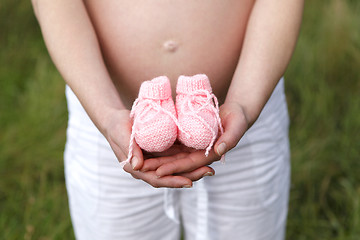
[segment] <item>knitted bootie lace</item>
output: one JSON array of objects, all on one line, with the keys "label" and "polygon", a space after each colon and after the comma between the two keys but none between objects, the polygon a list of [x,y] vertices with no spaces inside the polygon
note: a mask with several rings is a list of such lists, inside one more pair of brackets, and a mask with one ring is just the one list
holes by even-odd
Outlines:
[{"label": "knitted bootie lace", "polygon": [[133,121],[132,130],[130,140],[128,157],[126,162],[129,162],[132,157],[134,141],[144,150],[150,152],[161,152],[171,147],[177,138],[177,133],[178,125],[174,103],[171,97],[171,89],[169,80],[166,76],[162,76],[152,79],[154,80],[143,82],[140,88],[138,98],[134,101],[130,115]]},{"label": "knitted bootie lace", "polygon": [[205,154],[207,157],[218,135],[219,129],[222,135],[223,131],[220,117],[219,116],[219,105],[216,96],[213,94],[208,77],[204,74],[199,74],[191,77],[185,76],[180,76],[178,80],[177,87],[176,107],[178,116],[178,122],[182,129],[178,134],[178,139],[185,145],[197,149],[206,149]]}]

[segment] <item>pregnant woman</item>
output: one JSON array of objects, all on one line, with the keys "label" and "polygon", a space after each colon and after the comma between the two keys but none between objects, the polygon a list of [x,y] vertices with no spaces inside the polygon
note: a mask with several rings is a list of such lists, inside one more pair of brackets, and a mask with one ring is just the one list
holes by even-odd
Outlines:
[{"label": "pregnant woman", "polygon": [[[186,239],[262,239],[277,240],[284,239],[286,222],[289,187],[289,169],[288,119],[283,76],[294,49],[300,27],[304,0],[283,1],[279,0],[157,0],[33,0],[34,11],[40,24],[47,47],[56,66],[67,84],[66,88],[69,116],[65,154],[65,173],[72,221],[77,239],[179,239],[182,233]],[[159,76],[168,76],[174,100],[179,75],[191,76],[202,73],[209,77],[213,92],[218,98],[220,105],[220,116],[224,131],[206,157],[203,150],[194,150],[177,143],[171,149],[158,153],[144,153],[135,143],[130,164],[126,164],[123,170],[118,163],[127,160],[132,122],[129,116],[132,103],[136,99],[141,83]],[[226,153],[226,163],[222,164],[217,161]]]}]

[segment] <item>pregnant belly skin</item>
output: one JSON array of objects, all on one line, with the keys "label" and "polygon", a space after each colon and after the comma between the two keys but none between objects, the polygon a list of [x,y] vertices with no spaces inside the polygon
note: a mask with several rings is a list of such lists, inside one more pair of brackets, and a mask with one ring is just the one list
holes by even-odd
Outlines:
[{"label": "pregnant belly skin", "polygon": [[168,76],[171,82],[174,99],[177,79],[179,75],[194,75],[203,72],[209,76],[213,90],[221,102],[224,100],[239,58],[249,15],[255,0],[220,0],[197,1],[167,0],[150,1],[144,0],[133,1],[107,0],[103,1],[93,0],[86,0],[85,4],[97,34],[104,58],[114,82],[125,104],[130,107],[132,101],[136,98],[141,82],[163,75]]}]

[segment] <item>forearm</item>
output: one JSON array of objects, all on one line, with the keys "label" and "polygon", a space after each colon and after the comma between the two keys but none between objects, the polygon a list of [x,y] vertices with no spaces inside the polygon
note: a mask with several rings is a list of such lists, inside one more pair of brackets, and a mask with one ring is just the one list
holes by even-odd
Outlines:
[{"label": "forearm", "polygon": [[93,27],[86,11],[83,1],[79,0],[33,0],[33,4],[36,15],[40,24],[46,45],[54,63],[66,82],[75,93],[93,121],[102,132],[109,112],[121,109],[125,109],[107,70],[102,57],[98,41]]},{"label": "forearm", "polygon": [[243,107],[249,125],[254,123],[271,94],[277,83],[284,73],[294,50],[298,35],[302,17],[303,7],[303,0],[289,0],[285,1],[277,0],[269,1],[261,0],[257,0],[252,11],[247,28],[242,52],[225,102],[235,102]]}]

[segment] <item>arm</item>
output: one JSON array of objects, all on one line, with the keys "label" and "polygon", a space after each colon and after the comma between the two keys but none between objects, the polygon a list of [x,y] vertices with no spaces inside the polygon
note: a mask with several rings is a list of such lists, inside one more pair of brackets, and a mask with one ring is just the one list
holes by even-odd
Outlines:
[{"label": "arm", "polygon": [[[304,0],[281,1],[277,0],[270,1],[258,0],[255,4],[249,20],[243,47],[241,55],[230,87],[227,95],[225,103],[222,107],[222,118],[225,130],[227,130],[217,142],[215,148],[220,155],[234,147],[248,128],[255,122],[279,80],[283,75],[289,63],[297,41],[302,18]],[[226,144],[218,148],[222,142]]]},{"label": "arm", "polygon": [[[284,1],[276,0],[256,0],[249,19],[241,55],[227,95],[225,103],[221,106],[220,115],[225,132],[217,141],[214,147],[215,151],[211,152],[208,158],[204,157],[202,152],[195,152],[182,159],[160,166],[161,164],[154,161],[145,164],[144,169],[153,169],[157,167],[156,173],[159,177],[178,172],[185,172],[206,165],[210,164],[214,161],[218,160],[220,156],[234,147],[251,125],[255,122],[280,78],[284,73],[294,50],[298,35],[301,23],[304,0],[288,0]],[[167,163],[166,158],[161,163]]]},{"label": "arm", "polygon": [[106,132],[105,121],[111,111],[126,110],[123,105],[110,77],[103,61],[98,41],[94,30],[82,1],[78,0],[56,0],[52,1],[42,0],[32,0],[34,9],[41,28],[46,45],[54,63],[66,82],[74,92],[89,115],[92,120],[102,133]]},{"label": "arm", "polygon": [[[35,13],[40,25],[46,45],[54,63],[66,82],[71,88],[78,98],[91,119],[99,130],[105,136],[119,161],[124,161],[127,157],[131,128],[131,122],[129,116],[129,111],[125,108],[113,83],[103,60],[98,40],[82,0],[32,0]],[[169,176],[166,178],[158,179],[154,172],[141,173],[133,170],[138,169],[143,165],[143,157],[141,149],[135,145],[133,155],[137,157],[137,161],[131,161],[135,166],[131,167],[128,165],[124,166],[126,171],[156,187],[175,187],[190,186],[193,180],[200,178],[201,174],[209,168],[206,167],[201,170],[185,176]]]}]

